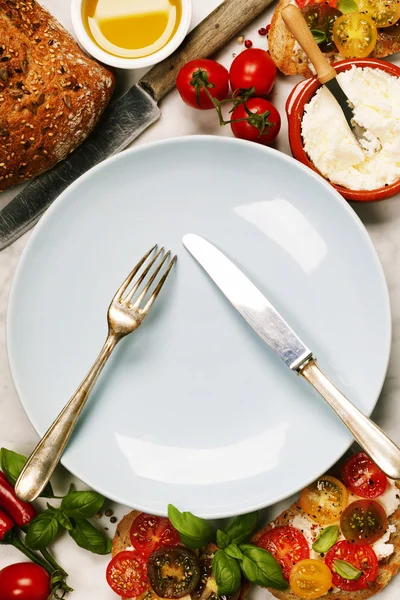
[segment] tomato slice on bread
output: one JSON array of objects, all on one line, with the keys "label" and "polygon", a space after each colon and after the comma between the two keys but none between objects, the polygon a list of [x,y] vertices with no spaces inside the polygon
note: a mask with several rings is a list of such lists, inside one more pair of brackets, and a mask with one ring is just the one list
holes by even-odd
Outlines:
[{"label": "tomato slice on bread", "polygon": [[337,8],[338,2],[338,0],[296,0],[297,6],[301,9],[306,6],[314,4],[321,4],[330,6],[334,8]]},{"label": "tomato slice on bread", "polygon": [[131,551],[124,551],[117,554],[110,562],[107,568],[106,575],[107,582],[113,591],[124,598],[134,598],[140,595],[148,588],[147,565],[147,559],[135,552]]},{"label": "tomato slice on bread", "polygon": [[342,480],[352,493],[364,498],[374,499],[379,497],[385,492],[387,485],[387,477],[364,452],[359,452],[351,457],[343,464],[342,471]]},{"label": "tomato slice on bread", "polygon": [[151,553],[160,548],[168,546],[176,546],[180,541],[179,534],[174,528],[168,518],[155,516],[145,513],[141,513],[133,522],[130,532],[131,543],[137,552],[148,558]]},{"label": "tomato slice on bread", "polygon": [[281,565],[284,577],[289,580],[291,570],[298,561],[310,558],[310,552],[307,540],[299,530],[291,526],[275,527],[269,530],[258,540],[257,545],[271,553]]},{"label": "tomato slice on bread", "polygon": [[[379,566],[377,557],[373,549],[369,545],[359,546],[355,545],[347,541],[339,541],[329,550],[325,558],[325,562],[332,572],[332,581],[333,585],[345,591],[353,592],[367,588],[377,577]],[[347,562],[362,572],[361,576],[355,580],[347,580],[340,576],[335,570],[334,563],[338,559]]]}]

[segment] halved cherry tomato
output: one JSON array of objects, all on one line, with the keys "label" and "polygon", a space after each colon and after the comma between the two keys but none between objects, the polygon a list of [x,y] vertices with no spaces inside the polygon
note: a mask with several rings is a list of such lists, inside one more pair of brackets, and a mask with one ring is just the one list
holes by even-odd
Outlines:
[{"label": "halved cherry tomato", "polygon": [[400,0],[357,0],[357,3],[360,13],[366,13],[374,22],[378,28],[383,28],[393,26],[400,18]]},{"label": "halved cherry tomato", "polygon": [[343,15],[336,20],[333,26],[333,38],[336,46],[340,54],[347,58],[358,58],[367,57],[374,50],[377,40],[377,29],[375,24],[367,14],[353,13],[349,13]]},{"label": "halved cherry tomato", "polygon": [[382,495],[385,491],[387,484],[387,477],[364,452],[359,452],[351,457],[343,464],[342,471],[343,480],[346,486],[355,494],[361,497],[374,499]]},{"label": "halved cherry tomato", "polygon": [[160,598],[177,599],[181,598],[190,594],[196,589],[200,581],[201,572],[199,562],[195,553],[187,547],[170,547],[168,548],[162,548],[152,553],[148,560],[148,573],[150,582],[153,589]]},{"label": "halved cherry tomato", "polygon": [[336,49],[333,40],[333,26],[337,18],[339,18],[342,13],[337,9],[329,5],[323,4],[316,4],[312,3],[305,6],[300,10],[307,23],[309,29],[322,31],[325,34],[326,40],[318,44],[321,50],[325,52],[328,52]]},{"label": "halved cherry tomato", "polygon": [[214,108],[214,104],[205,91],[203,86],[196,85],[196,78],[200,77],[211,96],[219,100],[223,100],[227,98],[229,91],[229,75],[227,70],[224,66],[213,60],[209,59],[198,59],[189,62],[180,69],[176,81],[176,86],[183,101],[190,106],[197,109],[206,110]]},{"label": "halved cherry tomato", "polygon": [[131,527],[130,536],[132,546],[140,553],[146,557],[159,548],[167,546],[176,546],[180,541],[179,535],[167,518],[150,515],[142,512],[133,522]]},{"label": "halved cherry tomato", "polygon": [[252,121],[252,117],[246,112],[245,105],[241,102],[234,110],[231,116],[232,120],[240,120],[237,122],[232,122],[231,127],[234,137],[256,142],[265,145],[272,143],[276,138],[280,130],[281,124],[280,114],[273,104],[264,98],[256,98],[252,97],[245,103],[248,110],[256,116],[254,122],[258,121],[258,116],[269,114],[266,118],[268,119],[268,123],[262,133]]},{"label": "halved cherry tomato", "polygon": [[[325,562],[331,570],[333,575],[332,580],[333,585],[345,591],[355,591],[367,588],[369,583],[373,582],[376,578],[378,574],[379,565],[377,557],[373,549],[369,546],[357,546],[347,541],[340,541],[335,544],[328,552],[325,558]],[[339,559],[349,563],[356,568],[363,572],[358,580],[346,580],[336,573],[334,567],[334,560]]]},{"label": "halved cherry tomato", "polygon": [[124,551],[117,554],[110,562],[107,568],[106,574],[107,582],[113,591],[124,598],[133,598],[138,596],[144,592],[148,587],[147,567],[146,558],[133,551]]},{"label": "halved cherry tomato", "polygon": [[350,542],[357,545],[373,544],[385,534],[388,528],[388,520],[384,509],[381,504],[373,500],[366,499],[353,502],[346,508],[341,517],[340,524],[343,535]]},{"label": "halved cherry tomato", "polygon": [[332,586],[332,573],[325,563],[314,559],[306,559],[298,562],[292,569],[290,575],[290,586],[295,595],[300,598],[309,600],[319,598],[327,593]]},{"label": "halved cherry tomato", "polygon": [[321,4],[328,5],[332,7],[337,8],[338,2],[338,0],[296,0],[297,4],[301,10],[305,6],[312,4]]},{"label": "halved cherry tomato", "polygon": [[302,491],[299,503],[302,509],[312,520],[321,525],[326,525],[334,522],[339,519],[347,505],[348,499],[348,493],[346,487],[337,479],[333,477],[324,475]]},{"label": "halved cherry tomato", "polygon": [[258,540],[257,545],[271,553],[281,565],[284,577],[289,580],[290,573],[293,567],[298,561],[309,558],[310,554],[308,543],[303,534],[296,528],[289,526],[272,528],[268,531]]},{"label": "halved cherry tomato", "polygon": [[270,94],[275,82],[277,69],[275,64],[268,52],[259,48],[250,48],[238,54],[232,63],[229,74],[230,78],[231,87],[233,91],[254,87],[254,96],[264,96]]}]

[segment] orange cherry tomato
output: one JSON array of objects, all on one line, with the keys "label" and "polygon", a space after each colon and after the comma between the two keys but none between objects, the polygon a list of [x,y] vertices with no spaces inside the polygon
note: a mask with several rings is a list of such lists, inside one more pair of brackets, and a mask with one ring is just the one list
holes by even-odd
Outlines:
[{"label": "orange cherry tomato", "polygon": [[348,502],[348,493],[346,487],[337,479],[333,477],[324,475],[302,491],[299,502],[302,509],[312,520],[321,525],[326,525],[337,521],[346,507]]},{"label": "orange cherry tomato", "polygon": [[347,58],[360,58],[367,57],[374,50],[377,40],[377,28],[371,17],[364,13],[349,13],[341,16],[334,22],[333,29],[333,39],[340,54]]},{"label": "orange cherry tomato", "polygon": [[400,0],[357,0],[357,3],[360,13],[366,13],[374,22],[378,28],[383,28],[393,26],[400,18]]},{"label": "orange cherry tomato", "polygon": [[290,575],[290,586],[295,595],[300,598],[310,600],[319,598],[327,593],[332,586],[332,573],[325,563],[314,559],[306,559],[295,564]]}]

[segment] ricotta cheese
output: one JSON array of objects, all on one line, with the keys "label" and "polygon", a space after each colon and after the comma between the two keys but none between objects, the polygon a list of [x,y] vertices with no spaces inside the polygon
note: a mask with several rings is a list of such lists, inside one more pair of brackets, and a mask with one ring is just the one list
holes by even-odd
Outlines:
[{"label": "ricotta cheese", "polygon": [[301,531],[308,543],[310,548],[310,558],[314,558],[317,559],[321,556],[313,550],[312,546],[319,534],[322,530],[322,528],[311,520],[306,514],[296,514],[291,522],[291,526]]},{"label": "ricotta cheese", "polygon": [[396,532],[396,527],[394,524],[390,524],[388,530],[385,535],[373,544],[372,547],[376,554],[379,562],[380,561],[390,556],[394,551],[394,545],[389,543],[389,539],[392,533]]},{"label": "ricotta cheese", "polygon": [[321,87],[306,106],[302,122],[302,133],[305,151],[317,169],[333,183],[355,190],[375,190],[400,179],[400,78],[392,76],[380,69],[353,67],[339,74],[338,81],[354,107],[354,120],[367,131],[366,140],[360,145],[351,131],[340,107],[333,96],[325,86]]},{"label": "ricotta cheese", "polygon": [[400,504],[400,490],[396,486],[393,480],[388,479],[388,483],[385,491],[383,495],[377,498],[377,499],[383,506],[386,512],[387,516],[391,515],[396,511]]}]

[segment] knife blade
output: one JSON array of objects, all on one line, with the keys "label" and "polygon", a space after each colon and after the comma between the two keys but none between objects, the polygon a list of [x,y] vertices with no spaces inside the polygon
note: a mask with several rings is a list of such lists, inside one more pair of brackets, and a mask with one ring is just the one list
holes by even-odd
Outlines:
[{"label": "knife blade", "polygon": [[319,368],[311,350],[302,342],[288,324],[272,305],[247,277],[219,250],[205,239],[195,234],[186,234],[182,240],[184,245],[216,284],[226,297],[257,334],[267,343],[292,371],[296,371],[300,375],[322,396],[349,430],[355,439],[387,476],[393,479],[400,479],[400,449],[388,436],[341,393]]},{"label": "knife blade", "polygon": [[189,61],[200,57],[205,58],[212,55],[230,40],[250,22],[271,4],[274,0],[225,0],[189,34],[181,46],[169,57],[151,69],[140,81],[121,97],[112,103],[105,112],[102,120],[89,138],[68,157],[50,170],[31,182],[0,211],[0,250],[6,247],[30,228],[64,189],[85,172],[106,158],[124,149],[160,117],[161,113],[157,103],[174,88],[177,75],[181,67]]},{"label": "knife blade", "polygon": [[209,242],[196,234],[186,234],[183,238],[183,244],[200,264],[236,309],[254,330],[278,355],[291,370],[298,370],[312,355],[311,350],[304,344],[272,305],[256,287],[225,255]]}]

